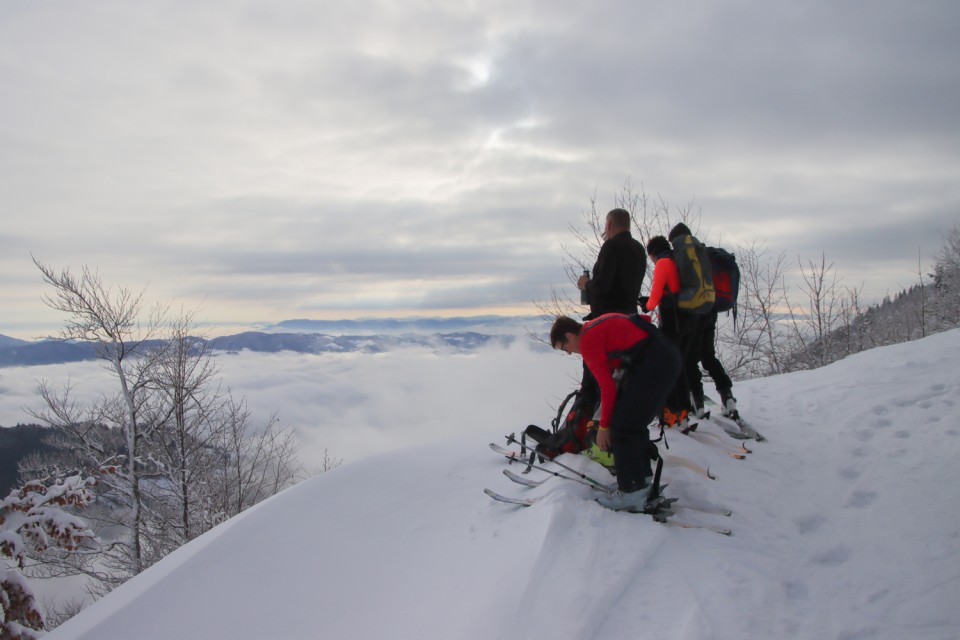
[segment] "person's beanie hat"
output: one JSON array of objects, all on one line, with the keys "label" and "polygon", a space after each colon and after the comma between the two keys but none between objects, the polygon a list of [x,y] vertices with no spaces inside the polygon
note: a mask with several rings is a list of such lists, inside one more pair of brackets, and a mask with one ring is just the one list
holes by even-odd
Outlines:
[{"label": "person's beanie hat", "polygon": [[680,236],[688,235],[692,235],[691,231],[683,222],[676,224],[670,232],[669,239],[671,242],[676,238]]}]

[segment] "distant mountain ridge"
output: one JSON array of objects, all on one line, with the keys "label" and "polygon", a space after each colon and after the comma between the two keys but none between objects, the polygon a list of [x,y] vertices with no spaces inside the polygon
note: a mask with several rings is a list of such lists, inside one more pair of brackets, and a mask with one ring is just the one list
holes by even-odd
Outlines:
[{"label": "distant mountain ridge", "polygon": [[29,344],[29,342],[25,340],[18,339],[6,336],[0,334],[0,347],[12,346]]},{"label": "distant mountain ridge", "polygon": [[263,329],[268,332],[305,332],[362,334],[373,333],[402,333],[482,331],[486,332],[495,331],[500,332],[520,329],[529,324],[542,322],[541,318],[534,316],[506,316],[487,315],[483,316],[449,317],[375,318],[368,318],[349,320],[324,320],[296,319],[283,321]]},{"label": "distant mountain ridge", "polygon": [[[291,320],[268,326],[262,331],[250,331],[210,339],[205,341],[212,350],[238,353],[243,350],[272,353],[286,351],[301,353],[379,353],[399,348],[416,347],[436,348],[458,351],[468,351],[492,344],[508,345],[525,333],[525,326],[537,326],[544,321],[534,317],[481,316],[470,318],[369,319],[330,321],[308,320]],[[96,358],[95,343],[51,340],[30,342],[0,335],[0,367],[46,365],[90,360]]]}]

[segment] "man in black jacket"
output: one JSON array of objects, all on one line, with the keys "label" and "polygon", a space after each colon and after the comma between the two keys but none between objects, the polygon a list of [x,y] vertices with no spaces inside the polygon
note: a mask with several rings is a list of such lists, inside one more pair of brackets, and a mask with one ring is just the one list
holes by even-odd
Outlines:
[{"label": "man in black jacket", "polygon": [[593,277],[581,276],[577,283],[578,288],[586,291],[589,297],[590,313],[585,319],[592,319],[604,314],[613,312],[629,314],[638,314],[638,300],[646,269],[646,253],[642,244],[632,237],[630,230],[631,220],[630,213],[624,209],[618,208],[610,211],[606,216],[604,234],[605,241],[602,246],[593,269]]},{"label": "man in black jacket", "polygon": [[[605,219],[604,240],[593,268],[593,277],[581,276],[577,283],[578,289],[587,291],[591,311],[583,320],[587,321],[611,313],[637,314],[639,296],[646,269],[646,252],[643,245],[631,236],[631,215],[626,209],[617,208],[609,211]],[[599,386],[589,369],[584,365],[581,388],[584,406],[599,406]]]}]

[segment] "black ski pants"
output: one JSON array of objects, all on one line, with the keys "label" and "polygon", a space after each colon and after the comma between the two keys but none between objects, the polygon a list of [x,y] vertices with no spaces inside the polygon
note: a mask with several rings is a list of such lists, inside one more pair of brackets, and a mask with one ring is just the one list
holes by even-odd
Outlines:
[{"label": "black ski pants", "polygon": [[[698,316],[686,312],[682,312],[673,307],[660,305],[660,327],[662,334],[676,346],[680,353],[682,366],[687,363],[694,346],[694,340],[696,336]],[[689,411],[693,408],[690,399],[690,390],[686,374],[679,376],[666,402],[666,406],[675,412],[685,409]]]},{"label": "black ski pants", "polygon": [[641,343],[642,355],[633,360],[620,385],[610,427],[612,450],[617,470],[618,488],[624,492],[633,492],[645,486],[645,478],[651,474],[651,446],[649,435],[649,425],[659,414],[681,371],[682,362],[679,350],[668,340],[660,336],[649,338]]},{"label": "black ski pants", "polygon": [[700,368],[701,364],[712,379],[717,390],[727,392],[732,388],[732,382],[716,354],[715,345],[716,328],[718,317],[717,312],[711,312],[698,318],[693,344],[685,365],[685,372],[690,390],[701,407],[704,395],[702,375]]}]

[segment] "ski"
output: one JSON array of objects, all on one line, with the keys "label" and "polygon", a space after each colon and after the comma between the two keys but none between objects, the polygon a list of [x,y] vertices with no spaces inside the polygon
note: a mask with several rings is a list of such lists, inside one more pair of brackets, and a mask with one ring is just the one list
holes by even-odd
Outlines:
[{"label": "ski", "polygon": [[532,448],[528,447],[531,451],[525,454],[519,451],[494,443],[490,443],[489,446],[491,450],[495,452],[517,461],[526,462],[530,455],[536,451]]},{"label": "ski", "polygon": [[728,528],[702,524],[698,524],[675,520],[671,518],[659,517],[652,518],[657,522],[664,525],[669,526],[687,529],[700,529],[709,531],[729,537],[733,535],[733,531]]},{"label": "ski", "polygon": [[[550,478],[544,478],[540,480],[534,480],[515,473],[509,469],[504,469],[503,473],[507,478],[516,483],[527,487],[534,488],[538,487],[545,483]],[[731,515],[732,511],[723,509],[705,509],[701,508],[687,507],[680,505],[679,508],[689,508],[693,510],[724,515]],[[566,476],[562,474],[551,473],[551,475],[564,479],[577,481],[577,479]],[[664,484],[660,486],[661,491],[670,485]],[[592,489],[599,490],[599,488],[591,485]]]},{"label": "ski", "polygon": [[736,427],[742,435],[743,439],[753,439],[759,442],[763,442],[767,439],[762,435],[741,417],[737,416],[732,416],[722,415],[714,418],[714,421],[722,425],[723,421]]},{"label": "ski", "polygon": [[678,498],[668,498],[658,497],[652,502],[647,504],[643,510],[623,510],[623,512],[650,516],[654,521],[667,526],[688,529],[699,529],[711,531],[720,535],[731,536],[733,532],[728,528],[704,524],[694,523],[678,520],[673,517],[675,508],[679,508],[675,503]]},{"label": "ski", "polygon": [[[704,397],[705,403],[720,410],[720,415],[714,415],[711,419],[722,428],[729,436],[739,439],[753,439],[759,442],[763,442],[767,439],[763,436],[736,412],[730,414],[710,397]],[[711,412],[708,412],[707,418]]]},{"label": "ski", "polygon": [[550,478],[546,478],[539,480],[533,480],[524,476],[519,475],[508,469],[504,469],[503,472],[505,476],[514,482],[529,487],[538,487]]},{"label": "ski", "polygon": [[738,417],[734,420],[738,425],[742,432],[758,442],[762,442],[766,441],[766,438],[744,420]]},{"label": "ski", "polygon": [[662,512],[667,515],[671,515],[677,509],[727,517],[731,516],[733,512],[729,509],[718,507],[703,507],[679,503],[679,498],[665,498],[661,496],[649,505],[650,513],[653,514]]},{"label": "ski", "polygon": [[[709,530],[719,534],[728,536],[732,535],[732,529],[704,524],[695,524],[677,520],[672,518],[674,509],[682,509],[705,513],[728,516],[733,513],[729,510],[723,509],[701,508],[675,504],[676,498],[665,499],[661,498],[650,507],[650,511],[625,511],[630,513],[649,515],[657,522],[669,526],[684,528]],[[484,493],[495,501],[522,507],[529,507],[536,504],[541,498],[527,498],[508,496],[485,487]]]},{"label": "ski", "polygon": [[722,452],[735,459],[742,460],[746,459],[746,455],[753,452],[744,446],[741,439],[740,448],[734,451],[730,450],[721,437],[713,433],[690,433],[681,430],[680,432],[705,445],[710,446]]},{"label": "ski", "polygon": [[728,517],[732,516],[732,510],[724,508],[698,507],[680,504],[682,505],[675,505],[675,508],[680,509],[694,511],[702,513]]},{"label": "ski", "polygon": [[586,475],[554,459],[550,460],[550,462],[573,474],[577,477],[570,477],[534,463],[529,458],[529,453],[526,457],[518,451],[510,449],[494,443],[489,443],[491,450],[504,456],[513,461],[517,461],[529,466],[560,477],[580,482],[607,492],[612,490],[610,486]]},{"label": "ski", "polygon": [[484,493],[496,501],[511,504],[527,507],[527,506],[531,506],[537,502],[538,498],[522,498],[507,496],[496,492],[488,488],[484,488]]}]

